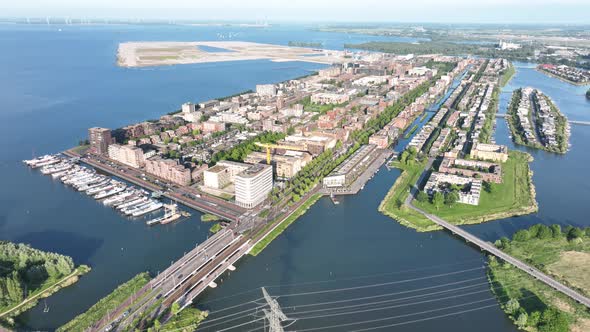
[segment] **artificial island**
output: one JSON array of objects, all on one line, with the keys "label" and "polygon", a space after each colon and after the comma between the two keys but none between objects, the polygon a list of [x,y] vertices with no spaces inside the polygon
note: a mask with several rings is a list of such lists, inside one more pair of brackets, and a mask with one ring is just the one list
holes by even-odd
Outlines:
[{"label": "artificial island", "polygon": [[[277,56],[269,56],[270,46],[235,43],[222,45],[230,52],[215,50],[206,55],[194,46],[221,46],[202,43],[147,45],[139,43],[120,45],[119,64],[126,67],[254,59],[323,61],[332,65],[313,74],[281,83],[256,85],[255,90],[213,100],[185,103],[177,110],[155,119],[115,129],[96,127],[89,129],[87,138],[61,155],[49,155],[25,162],[30,165],[131,218],[165,212],[146,223],[151,226],[177,222],[183,215],[179,204],[207,213],[202,220],[221,221],[211,227],[211,236],[157,275],[140,274],[63,327],[60,331],[129,331],[176,324],[184,314],[192,317],[195,328],[207,315],[194,308],[202,291],[217,287],[216,280],[246,254],[256,255],[321,197],[330,196],[337,204],[338,196],[357,194],[383,164],[403,171],[381,204],[380,211],[406,226],[422,231],[445,229],[474,244],[516,270],[538,279],[561,297],[590,307],[590,300],[578,291],[506,251],[506,247],[490,244],[456,226],[461,224],[476,223],[536,212],[537,208],[530,164],[531,156],[497,144],[493,140],[500,88],[509,81],[515,70],[510,62],[501,58],[486,59],[428,54],[415,56],[367,52],[332,52],[301,49],[286,52],[282,46]],[[396,143],[415,134],[403,151],[395,151]]]}]

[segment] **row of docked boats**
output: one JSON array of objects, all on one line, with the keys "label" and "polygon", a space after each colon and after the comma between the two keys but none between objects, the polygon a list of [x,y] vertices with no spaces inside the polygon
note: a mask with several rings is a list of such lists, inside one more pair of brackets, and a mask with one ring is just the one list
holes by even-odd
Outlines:
[{"label": "row of docked boats", "polygon": [[99,174],[93,169],[78,165],[74,160],[52,155],[48,155],[34,159],[22,161],[32,168],[39,168],[42,174],[49,175],[80,192],[83,192],[97,200],[101,201],[105,206],[109,206],[130,217],[139,217],[158,210],[164,207],[164,204],[154,199],[150,198],[148,192],[128,185],[118,180],[113,179],[105,175]]}]

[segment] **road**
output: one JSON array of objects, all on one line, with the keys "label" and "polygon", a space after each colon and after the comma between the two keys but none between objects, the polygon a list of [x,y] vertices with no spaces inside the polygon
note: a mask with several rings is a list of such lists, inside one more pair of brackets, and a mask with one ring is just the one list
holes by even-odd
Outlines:
[{"label": "road", "polygon": [[192,188],[167,183],[162,179],[158,179],[150,175],[143,173],[139,170],[98,156],[89,156],[81,157],[70,150],[63,153],[69,156],[79,157],[81,161],[91,166],[130,182],[153,191],[162,191],[164,196],[197,210],[216,215],[224,219],[232,221],[239,220],[247,210],[222,199],[199,193]]}]

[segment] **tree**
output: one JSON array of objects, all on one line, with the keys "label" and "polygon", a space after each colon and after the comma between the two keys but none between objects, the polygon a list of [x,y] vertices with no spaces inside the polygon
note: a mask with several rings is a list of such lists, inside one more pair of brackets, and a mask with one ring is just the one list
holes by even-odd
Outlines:
[{"label": "tree", "polygon": [[569,331],[569,323],[567,317],[560,311],[556,309],[546,309],[541,316],[541,318],[537,329],[541,332],[565,332]]},{"label": "tree", "polygon": [[170,310],[171,310],[172,315],[177,315],[180,311],[180,307],[178,303],[179,302],[174,302],[172,305]]},{"label": "tree", "polygon": [[568,240],[574,240],[578,238],[581,238],[584,234],[584,233],[580,228],[576,227],[575,228],[571,228],[567,235]]},{"label": "tree", "polygon": [[521,312],[516,320],[516,325],[521,329],[522,329],[527,325],[528,317],[528,316],[526,312]]},{"label": "tree", "polygon": [[483,181],[483,187],[486,192],[490,193],[490,194],[494,192],[494,186],[488,181]]},{"label": "tree", "polygon": [[429,197],[427,196],[429,195],[422,191],[419,191],[417,195],[417,200],[422,203],[428,201]]},{"label": "tree", "polygon": [[538,239],[547,239],[552,237],[553,235],[553,234],[552,230],[548,227],[544,225],[539,225],[537,236]]},{"label": "tree", "polygon": [[516,241],[522,242],[526,241],[530,238],[530,234],[527,230],[523,229],[516,232],[513,236],[513,240]]},{"label": "tree", "polygon": [[541,317],[541,313],[538,311],[533,311],[528,318],[528,325],[534,327],[535,327],[539,324]]},{"label": "tree", "polygon": [[517,299],[511,298],[506,304],[506,310],[511,314],[515,314],[518,310],[520,308],[520,304]]},{"label": "tree", "polygon": [[553,238],[557,238],[562,236],[561,226],[557,224],[553,224],[555,225],[551,225],[552,235]]},{"label": "tree", "polygon": [[161,327],[161,324],[159,320],[157,318],[154,322],[154,327],[155,331],[159,331]]},{"label": "tree", "polygon": [[444,203],[444,199],[445,201],[443,194],[440,192],[435,192],[432,199],[432,204],[436,207],[437,211]]},{"label": "tree", "polygon": [[451,206],[459,200],[459,196],[457,192],[455,191],[451,191],[445,195],[445,204]]}]

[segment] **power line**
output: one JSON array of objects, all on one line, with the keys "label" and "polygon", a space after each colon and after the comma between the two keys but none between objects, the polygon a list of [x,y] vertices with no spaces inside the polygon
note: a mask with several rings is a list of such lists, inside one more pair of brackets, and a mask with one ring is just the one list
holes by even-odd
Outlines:
[{"label": "power line", "polygon": [[[280,295],[277,297],[287,297],[308,295],[317,294],[327,293],[348,291],[353,290],[371,288],[378,287],[395,284],[406,283],[414,281],[421,280],[436,278],[446,276],[459,274],[479,270],[485,268],[482,266],[463,270],[450,272],[441,274],[433,275],[423,277],[400,280],[393,281],[389,282],[365,285],[345,288],[325,290],[321,291],[300,293],[286,294]],[[237,305],[233,306],[234,308],[246,304],[255,302],[256,300],[250,301]],[[219,325],[224,322],[205,327],[207,328]],[[260,306],[248,310],[253,310],[261,308],[265,306]],[[229,321],[237,320],[238,318],[234,318]],[[243,316],[239,318],[244,318],[244,316],[249,316],[249,314]],[[244,313],[245,312],[249,311],[244,309]]]},{"label": "power line", "polygon": [[[465,264],[469,262],[478,261],[482,262],[481,256],[480,258],[465,260],[459,263],[446,264],[442,264],[421,268],[410,269],[399,271],[384,273],[375,274],[341,279],[325,280],[314,281],[298,283],[287,283],[271,285],[266,285],[260,286],[268,289],[272,288],[290,286],[301,286],[317,284],[328,283],[357,280],[378,277],[390,275],[395,275],[413,272],[425,271],[439,268],[443,267],[447,267]],[[204,305],[214,303],[232,298],[260,290],[260,287],[259,287],[244,291],[231,295],[208,301],[203,302],[198,305]]]},{"label": "power line", "polygon": [[291,294],[277,295],[280,297],[289,297],[310,295],[321,294],[354,290],[361,289],[377,287],[388,285],[404,283],[415,281],[435,278],[452,275],[479,270],[485,268],[482,266],[480,267],[446,273],[416,278],[394,281],[382,283],[351,287],[319,291],[298,293]]},{"label": "power line", "polygon": [[[405,314],[377,319],[363,321],[343,324],[304,329],[298,329],[297,332],[303,332],[330,329],[356,325],[369,323],[406,317],[435,312],[468,305],[494,300],[496,298],[490,298],[488,299],[478,300],[445,307],[427,310],[424,311]],[[536,295],[530,295],[519,299],[522,300],[533,297]],[[485,308],[490,307],[494,307],[499,304],[495,303],[490,305],[485,306]],[[457,312],[454,314],[459,314],[469,311],[473,309],[464,310],[464,311]],[[396,326],[393,324],[391,325],[383,326],[379,328],[382,328],[392,326]],[[501,297],[508,297],[506,295]],[[441,317],[445,317],[442,314]],[[401,325],[403,323],[397,323]],[[416,320],[417,322],[421,320]]]},{"label": "power line", "polygon": [[[343,315],[354,314],[365,312],[375,311],[395,308],[416,305],[424,303],[428,303],[433,302],[475,294],[490,291],[487,287],[486,289],[478,291],[466,293],[434,299],[396,305],[392,306],[388,306],[369,309],[347,312],[335,313],[317,316],[305,317],[295,317],[295,319],[300,320],[304,320],[337,316]],[[487,299],[479,300],[443,308],[434,310],[434,311],[438,311],[459,306],[463,306],[469,304],[477,303],[485,301],[493,300],[496,298],[492,297]],[[427,311],[410,314],[408,316],[426,313],[433,310],[427,310]],[[319,311],[326,310],[338,310],[342,308],[335,308],[329,309],[320,309]],[[377,319],[376,321],[390,319],[394,319],[392,318]],[[361,324],[362,322],[358,323],[346,324],[344,325],[350,325]],[[395,318],[404,317],[407,315],[403,315]],[[247,323],[252,323],[258,320],[254,320]],[[363,304],[366,305],[375,305],[374,304]],[[405,300],[403,299],[396,299],[399,300]],[[339,325],[334,327],[340,327]],[[314,328],[309,330],[315,330]],[[243,324],[238,325],[242,326]]]},{"label": "power line", "polygon": [[[414,302],[381,307],[352,311],[335,313],[315,316],[307,317],[295,317],[299,320],[305,320],[321,318],[353,314],[375,311],[377,311],[396,308],[415,305],[419,304],[428,303],[460,297],[489,291],[489,289],[479,291],[461,294],[459,295],[455,295],[439,298]],[[332,310],[337,310],[341,308],[336,308]]]},{"label": "power line", "polygon": [[[339,303],[359,301],[362,300],[378,298],[415,292],[438,288],[453,285],[464,283],[480,279],[484,279],[487,277],[478,277],[444,284],[403,291],[390,293],[371,296],[367,296],[349,299],[326,302],[316,303],[282,307],[284,309],[300,308],[314,306],[319,306]],[[201,326],[221,320],[225,318],[231,317],[247,312],[263,308],[265,305],[260,306],[248,309],[232,314],[216,318],[211,320],[207,320],[201,324]],[[490,282],[486,282],[473,285],[441,291],[433,293],[417,295],[413,297],[423,297],[466,288],[474,287],[480,285],[486,285]],[[209,328],[252,315],[251,314],[247,314],[205,327],[205,328]],[[403,299],[409,299],[407,297]]]}]

